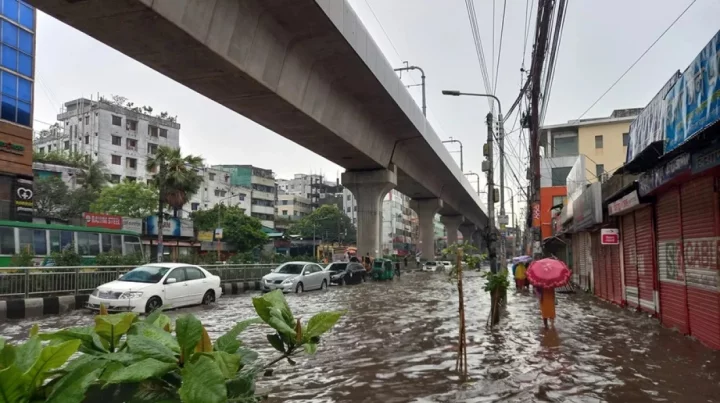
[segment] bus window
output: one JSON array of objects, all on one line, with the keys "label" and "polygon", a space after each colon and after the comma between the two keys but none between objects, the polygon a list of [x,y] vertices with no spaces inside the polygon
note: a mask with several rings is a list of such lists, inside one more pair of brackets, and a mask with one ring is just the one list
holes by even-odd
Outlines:
[{"label": "bus window", "polygon": [[124,238],[125,250],[125,254],[133,254],[138,253],[142,254],[142,246],[139,237],[135,236],[131,236],[125,235]]},{"label": "bus window", "polygon": [[80,255],[87,256],[96,256],[99,252],[99,233],[81,232],[77,232],[78,246],[78,251]]},{"label": "bus window", "polygon": [[73,244],[73,232],[69,231],[50,230],[50,252],[59,252],[64,249]]},{"label": "bus window", "polygon": [[90,255],[95,256],[99,254],[100,253],[99,234],[97,233],[88,233],[89,235],[89,249]]},{"label": "bus window", "polygon": [[102,240],[102,251],[106,253],[112,251],[122,253],[122,236],[113,234],[101,234]]},{"label": "bus window", "polygon": [[35,255],[41,256],[43,255],[47,255],[47,246],[45,234],[45,230],[38,230],[22,228],[18,228],[19,247],[21,251],[28,250]]},{"label": "bus window", "polygon": [[0,254],[7,255],[12,255],[16,253],[15,248],[15,243],[14,228],[4,227],[0,227]]}]

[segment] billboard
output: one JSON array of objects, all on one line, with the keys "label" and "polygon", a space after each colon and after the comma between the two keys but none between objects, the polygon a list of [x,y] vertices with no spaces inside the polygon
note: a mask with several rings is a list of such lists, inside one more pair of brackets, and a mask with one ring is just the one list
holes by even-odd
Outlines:
[{"label": "billboard", "polygon": [[626,164],[635,159],[640,153],[653,143],[663,141],[666,108],[665,107],[665,98],[670,90],[681,76],[679,69],[655,96],[631,124],[629,129],[626,159]]},{"label": "billboard", "polygon": [[603,216],[601,197],[601,186],[600,182],[594,182],[584,190],[578,198],[573,201],[574,218],[573,227],[574,231],[582,231],[602,222]]},{"label": "billboard", "polygon": [[665,105],[666,109],[665,126],[665,140],[664,149],[665,153],[673,150],[708,126],[720,120],[720,30],[710,41],[685,71],[667,95]]},{"label": "billboard", "polygon": [[122,230],[133,232],[138,234],[142,234],[142,219],[138,218],[122,217]]},{"label": "billboard", "polygon": [[[194,234],[194,228],[191,220],[187,220],[171,217],[163,220],[163,235],[179,237],[192,237]],[[146,218],[146,235],[158,235],[158,216],[150,216]]]},{"label": "billboard", "polygon": [[33,178],[30,176],[23,176],[19,175],[14,179],[13,186],[13,193],[11,197],[13,204],[11,215],[12,219],[17,221],[32,222],[34,207],[34,193]]},{"label": "billboard", "polygon": [[83,217],[87,227],[96,227],[117,230],[123,229],[123,219],[121,216],[84,212]]},{"label": "billboard", "polygon": [[584,155],[579,155],[568,174],[566,181],[567,197],[568,201],[567,217],[568,220],[574,217],[574,212],[573,201],[579,198],[588,182],[586,176],[586,164]]}]

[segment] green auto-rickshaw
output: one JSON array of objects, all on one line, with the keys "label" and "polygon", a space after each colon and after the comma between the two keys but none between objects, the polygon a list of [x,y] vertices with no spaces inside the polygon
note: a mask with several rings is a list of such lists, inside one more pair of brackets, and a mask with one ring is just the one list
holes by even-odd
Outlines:
[{"label": "green auto-rickshaw", "polygon": [[371,273],[373,280],[383,281],[386,280],[392,280],[395,272],[392,261],[388,259],[376,259],[373,264]]}]

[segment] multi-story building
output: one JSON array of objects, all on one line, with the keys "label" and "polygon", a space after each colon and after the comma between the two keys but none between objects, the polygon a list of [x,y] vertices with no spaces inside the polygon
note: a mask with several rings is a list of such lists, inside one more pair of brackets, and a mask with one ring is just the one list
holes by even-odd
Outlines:
[{"label": "multi-story building", "polygon": [[199,173],[203,178],[203,182],[198,193],[192,196],[187,204],[183,208],[184,212],[192,212],[202,210],[211,209],[218,204],[224,204],[228,206],[236,206],[244,210],[245,214],[250,216],[252,206],[251,201],[252,189],[249,187],[231,184],[231,176],[228,171],[216,168],[206,167]]},{"label": "multi-story building", "polygon": [[0,12],[2,52],[0,78],[2,82],[0,117],[0,219],[8,219],[24,221],[32,221],[33,205],[33,189],[32,153],[33,133],[32,129],[33,117],[33,102],[36,15],[35,9],[21,1],[13,0],[4,0]]},{"label": "multi-story building", "polygon": [[275,203],[277,196],[276,184],[273,171],[249,165],[229,165],[215,165],[213,168],[224,170],[230,174],[230,184],[237,186],[242,186],[251,189],[251,216],[257,218],[261,221],[262,225],[268,228],[275,228],[274,218],[275,212]]},{"label": "multi-story building", "polygon": [[298,220],[312,212],[311,200],[300,195],[292,194],[278,194],[278,200],[275,208],[277,217],[288,220]]},{"label": "multi-story building", "polygon": [[277,183],[278,193],[298,195],[310,199],[313,209],[318,207],[326,202],[325,199],[337,196],[344,190],[338,181],[329,181],[325,180],[323,175],[315,174],[295,174],[294,179],[278,179]]},{"label": "multi-story building", "polygon": [[585,172],[588,183],[605,180],[617,169],[625,163],[629,134],[630,124],[643,109],[624,109],[613,111],[609,117],[575,120],[562,124],[541,127],[541,161],[540,222],[542,237],[544,239],[552,236],[552,215],[560,211],[555,206],[561,206],[567,203],[566,181],[569,173],[579,156],[583,156],[585,161]]},{"label": "multi-story building", "polygon": [[116,105],[102,98],[98,101],[82,98],[64,103],[64,111],[56,116],[63,129],[50,131],[47,135],[35,139],[34,149],[38,152],[59,151],[86,155],[89,161],[102,161],[111,176],[111,181],[117,183],[124,179],[147,181],[153,175],[146,170],[147,157],[157,152],[158,147],[163,146],[179,149],[179,125],[174,118],[165,116],[152,116],[145,109]]}]

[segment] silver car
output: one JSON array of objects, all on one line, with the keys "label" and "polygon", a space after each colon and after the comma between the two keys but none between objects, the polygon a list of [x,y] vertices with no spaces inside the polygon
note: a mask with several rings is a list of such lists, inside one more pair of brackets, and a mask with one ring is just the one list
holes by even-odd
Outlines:
[{"label": "silver car", "polygon": [[288,262],[279,266],[270,273],[264,276],[261,281],[263,291],[271,291],[279,289],[284,292],[293,292],[300,293],[307,290],[312,290],[316,289],[325,290],[330,283],[330,273],[326,271],[318,264],[310,262]]}]

